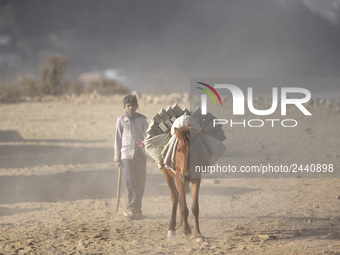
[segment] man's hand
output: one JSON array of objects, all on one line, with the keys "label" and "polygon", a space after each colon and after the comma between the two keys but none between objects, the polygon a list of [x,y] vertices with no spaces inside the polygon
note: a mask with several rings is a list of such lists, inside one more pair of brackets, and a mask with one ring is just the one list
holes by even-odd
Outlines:
[{"label": "man's hand", "polygon": [[137,145],[140,147],[145,147],[145,145],[142,139],[140,139],[140,144]]}]

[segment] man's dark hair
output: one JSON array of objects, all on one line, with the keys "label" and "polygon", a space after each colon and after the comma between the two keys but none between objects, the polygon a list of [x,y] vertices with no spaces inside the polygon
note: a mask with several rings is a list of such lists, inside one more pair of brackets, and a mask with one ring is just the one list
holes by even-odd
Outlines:
[{"label": "man's dark hair", "polygon": [[137,98],[135,95],[128,95],[124,97],[123,102],[124,106],[124,108],[127,103],[133,104],[136,104],[138,107],[138,103]]}]

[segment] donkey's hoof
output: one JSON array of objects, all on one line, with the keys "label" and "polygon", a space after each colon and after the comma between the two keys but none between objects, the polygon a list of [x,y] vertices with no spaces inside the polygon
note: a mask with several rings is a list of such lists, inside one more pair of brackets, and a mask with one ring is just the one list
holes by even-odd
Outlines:
[{"label": "donkey's hoof", "polygon": [[168,238],[174,237],[175,235],[175,231],[171,230],[168,230],[167,235]]},{"label": "donkey's hoof", "polygon": [[184,235],[187,237],[191,236],[192,233],[190,229],[186,231],[184,231]]},{"label": "donkey's hoof", "polygon": [[205,242],[205,238],[203,237],[198,237],[200,238],[196,238],[196,242],[199,243],[201,243]]}]

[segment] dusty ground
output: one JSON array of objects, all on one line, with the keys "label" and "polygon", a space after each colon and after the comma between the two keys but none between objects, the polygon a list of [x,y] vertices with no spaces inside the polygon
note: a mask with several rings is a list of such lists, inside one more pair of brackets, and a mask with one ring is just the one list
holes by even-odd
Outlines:
[{"label": "dusty ground", "polygon": [[[198,244],[193,237],[185,238],[179,229],[173,239],[166,238],[167,227],[170,214],[170,203],[169,192],[162,175],[154,163],[149,160],[146,192],[143,204],[145,219],[130,220],[123,218],[124,199],[119,211],[115,213],[117,168],[112,160],[115,119],[122,114],[121,97],[103,97],[92,95],[78,98],[69,97],[57,99],[47,98],[37,101],[0,105],[0,254],[178,254],[340,254],[340,178],[248,178],[215,178],[203,179],[200,195],[200,222],[202,234],[206,237],[206,243]],[[313,115],[314,121],[310,120],[310,129],[303,127],[295,134],[300,144],[289,149],[282,139],[267,140],[262,136],[246,137],[245,133],[233,131],[229,134],[227,158],[235,162],[253,163],[263,158],[267,163],[277,159],[277,153],[286,157],[312,159],[326,163],[333,163],[338,172],[340,165],[339,137],[340,113],[317,108]],[[140,111],[149,117],[162,108],[176,102],[183,107],[188,107],[186,97],[175,95],[153,99],[150,95],[140,100]],[[272,147],[283,143],[282,149],[274,153]],[[241,138],[246,139],[247,144],[237,142]]]}]

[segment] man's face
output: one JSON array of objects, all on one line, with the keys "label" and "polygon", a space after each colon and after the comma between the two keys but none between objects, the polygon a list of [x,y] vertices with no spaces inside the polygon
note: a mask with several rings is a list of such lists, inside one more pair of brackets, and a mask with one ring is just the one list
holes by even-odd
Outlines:
[{"label": "man's face", "polygon": [[133,103],[127,103],[124,108],[127,113],[130,114],[134,114],[136,111],[138,107],[137,104]]}]

